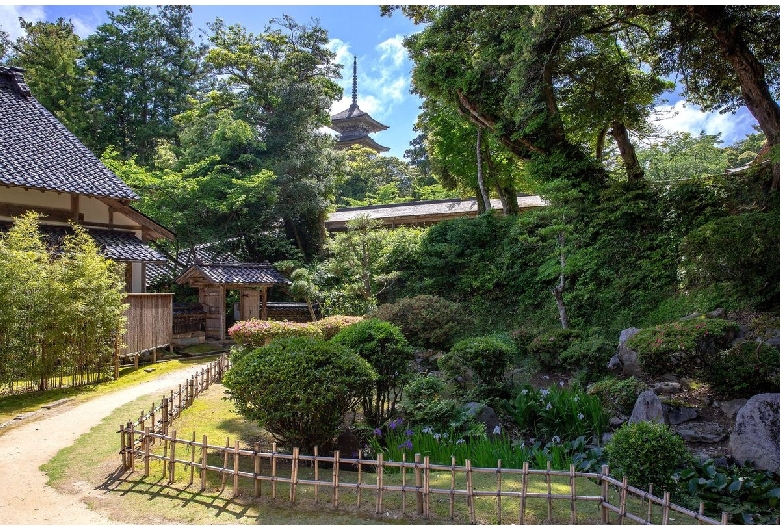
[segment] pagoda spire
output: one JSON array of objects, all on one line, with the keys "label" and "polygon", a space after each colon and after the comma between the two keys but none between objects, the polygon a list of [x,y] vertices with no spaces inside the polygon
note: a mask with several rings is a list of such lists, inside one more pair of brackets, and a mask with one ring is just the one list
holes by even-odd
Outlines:
[{"label": "pagoda spire", "polygon": [[354,55],[353,70],[353,77],[352,98],[352,102],[351,107],[355,108],[358,106],[357,103],[357,59]]}]

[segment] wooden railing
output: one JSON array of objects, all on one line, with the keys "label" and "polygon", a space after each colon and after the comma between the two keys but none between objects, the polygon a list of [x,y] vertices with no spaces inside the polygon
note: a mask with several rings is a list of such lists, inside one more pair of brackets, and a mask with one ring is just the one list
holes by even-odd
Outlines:
[{"label": "wooden railing", "polygon": [[173,320],[172,312],[173,302],[173,293],[134,293],[126,295],[126,302],[129,306],[126,313],[127,317],[127,324],[126,331],[120,342],[126,346],[119,349],[119,356],[128,356],[168,346],[172,344]]}]

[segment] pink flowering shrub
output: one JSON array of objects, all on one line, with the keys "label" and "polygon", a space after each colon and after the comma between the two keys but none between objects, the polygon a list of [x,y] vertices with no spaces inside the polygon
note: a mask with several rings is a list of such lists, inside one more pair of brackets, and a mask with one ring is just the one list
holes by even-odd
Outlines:
[{"label": "pink flowering shrub", "polygon": [[322,319],[314,323],[313,324],[320,329],[325,340],[329,340],[337,334],[338,332],[347,327],[363,320],[362,316],[333,315]]},{"label": "pink flowering shrub", "polygon": [[241,346],[252,348],[263,346],[278,338],[291,337],[309,337],[322,338],[322,331],[313,323],[303,323],[284,321],[267,321],[255,319],[238,322],[228,329],[228,334]]}]

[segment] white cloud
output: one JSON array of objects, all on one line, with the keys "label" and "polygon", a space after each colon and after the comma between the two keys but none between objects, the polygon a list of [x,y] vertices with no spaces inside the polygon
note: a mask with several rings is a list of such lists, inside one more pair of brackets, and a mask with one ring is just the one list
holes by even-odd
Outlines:
[{"label": "white cloud", "polygon": [[45,20],[45,13],[42,6],[32,6],[4,5],[0,4],[0,29],[8,33],[12,40],[15,40],[24,34],[19,24],[19,17],[23,18],[26,22],[35,22]]},{"label": "white cloud", "polygon": [[696,135],[703,131],[707,134],[714,134],[721,133],[721,138],[725,145],[729,145],[735,141],[743,138],[748,134],[754,132],[752,127],[756,122],[752,115],[745,109],[741,109],[735,114],[730,113],[722,114],[715,112],[704,112],[696,105],[681,100],[672,105],[663,105],[658,107],[655,122],[663,129],[670,132],[687,132]]},{"label": "white cloud", "polygon": [[390,62],[396,68],[400,68],[407,58],[407,52],[403,45],[403,36],[398,35],[390,39],[385,40],[376,47],[380,54],[379,60],[384,64]]}]

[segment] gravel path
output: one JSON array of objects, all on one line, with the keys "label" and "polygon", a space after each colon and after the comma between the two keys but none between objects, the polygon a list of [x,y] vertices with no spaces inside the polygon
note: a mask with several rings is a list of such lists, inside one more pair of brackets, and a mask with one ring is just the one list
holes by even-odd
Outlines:
[{"label": "gravel path", "polygon": [[107,525],[115,522],[89,509],[80,495],[63,494],[47,485],[47,475],[38,468],[50,460],[58,451],[71,445],[82,434],[87,432],[118,407],[146,394],[169,390],[196,372],[199,366],[194,365],[184,369],[170,373],[155,380],[97,398],[71,408],[66,406],[43,411],[30,420],[5,432],[0,432],[0,524],[6,525],[21,524],[50,524],[54,525],[87,524]]}]

